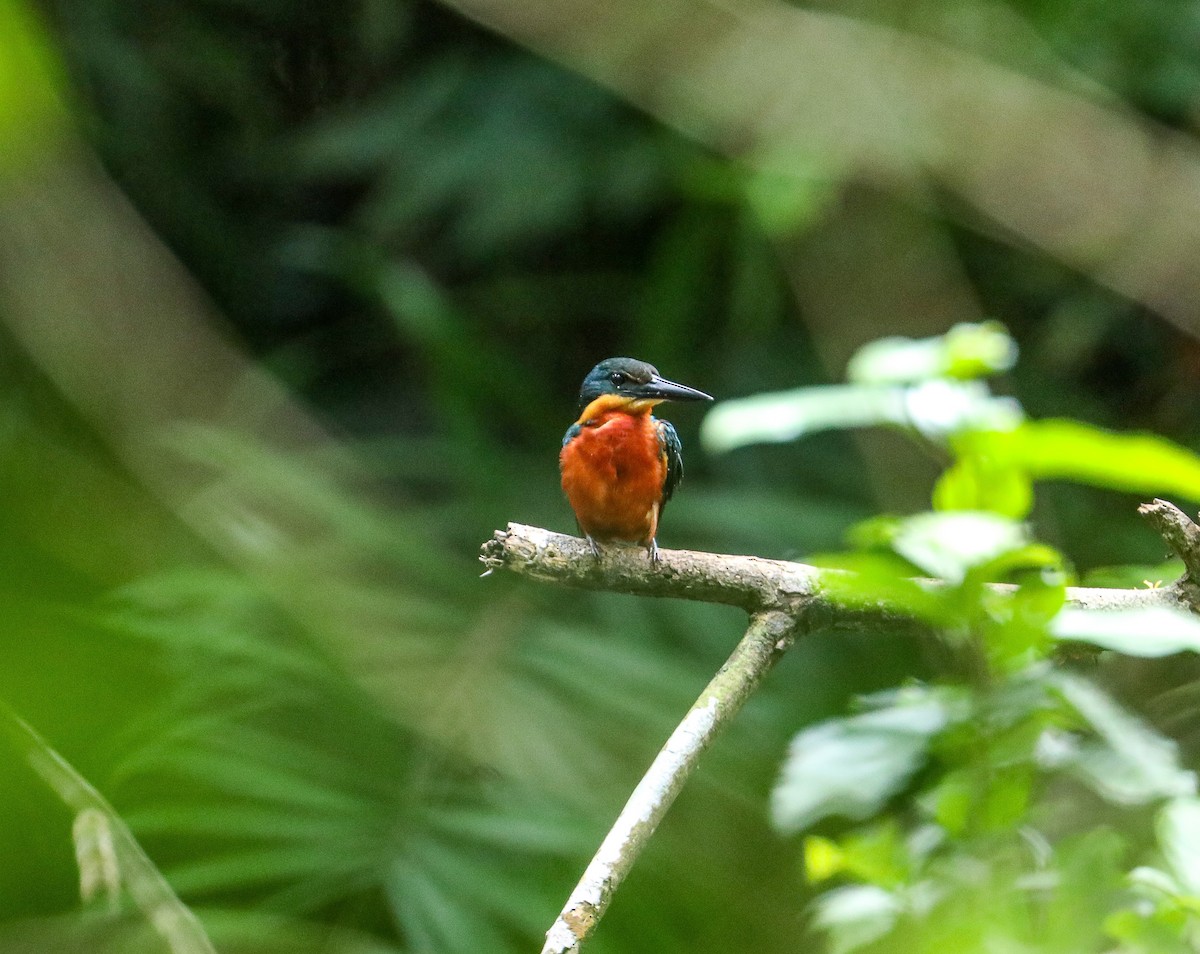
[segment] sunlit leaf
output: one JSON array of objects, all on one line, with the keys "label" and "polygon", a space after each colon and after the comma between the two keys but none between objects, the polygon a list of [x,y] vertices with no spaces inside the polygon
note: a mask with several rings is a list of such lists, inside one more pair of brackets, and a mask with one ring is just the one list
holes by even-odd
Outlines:
[{"label": "sunlit leaf", "polygon": [[[1066,575],[1062,569],[1062,555],[1052,548],[1036,543],[1020,547],[971,569],[963,590],[963,599],[983,610],[983,617],[976,612],[980,633],[984,636],[989,660],[998,671],[1020,672],[1047,655],[1053,642],[1049,632],[1049,623],[1061,609],[1066,599]],[[1016,584],[1009,587],[996,587],[991,584],[998,581]]]},{"label": "sunlit leaf", "polygon": [[1200,618],[1188,612],[1163,606],[1146,606],[1133,609],[1101,610],[1066,607],[1051,623],[1051,632],[1057,639],[1085,642],[1132,656],[1154,658],[1182,652],[1200,652]]},{"label": "sunlit leaf", "polygon": [[1026,548],[1029,542],[1027,532],[1023,526],[998,515],[984,512],[954,511],[950,512],[921,514],[902,521],[891,544],[897,552],[929,575],[953,583],[961,582],[970,568],[985,562],[992,561],[1009,552]]},{"label": "sunlit leaf", "polygon": [[1136,907],[1119,909],[1103,919],[1103,927],[1106,934],[1115,941],[1121,942],[1121,946],[1114,950],[1154,954],[1193,954],[1195,947],[1186,937],[1187,915],[1175,905],[1171,904],[1161,909],[1154,909],[1143,903]]},{"label": "sunlit leaf", "polygon": [[933,490],[932,501],[934,509],[942,511],[969,510],[984,510],[1015,519],[1024,518],[1033,506],[1033,484],[1029,476],[1017,467],[1001,464],[989,459],[971,454],[962,456],[938,478]]},{"label": "sunlit leaf", "polygon": [[1175,799],[1163,807],[1158,814],[1156,828],[1159,844],[1171,872],[1189,895],[1200,899],[1200,801],[1193,797]]},{"label": "sunlit leaf", "polygon": [[862,820],[880,809],[887,799],[901,789],[924,762],[930,741],[951,722],[964,717],[963,698],[948,690],[912,688],[866,700],[877,707],[863,713],[822,723],[803,730],[793,739],[771,799],[772,817],[776,827],[785,832],[797,832],[832,814]]},{"label": "sunlit leaf", "polygon": [[960,432],[982,430],[1003,430],[1016,426],[1023,418],[1023,410],[1013,398],[994,396],[983,383],[970,381],[963,382],[935,379],[907,387],[904,392],[905,424],[933,442],[942,443]]},{"label": "sunlit leaf", "polygon": [[763,394],[719,403],[707,415],[701,427],[701,440],[710,453],[722,453],[748,444],[788,442],[824,430],[890,425],[909,428],[937,442],[964,429],[1010,427],[1021,419],[1020,408],[1011,399],[994,397],[981,383],[938,380],[907,386],[888,384],[862,384],[834,385]]},{"label": "sunlit leaf", "polygon": [[922,800],[923,804],[930,810],[933,818],[940,826],[952,835],[958,836],[965,832],[971,819],[971,812],[975,799],[975,787],[969,771],[963,770],[947,774],[932,791],[926,794]]},{"label": "sunlit leaf", "polygon": [[1165,438],[1148,434],[1119,434],[1077,421],[1061,419],[1047,419],[1036,421],[1025,421],[1012,428],[965,432],[953,441],[960,457],[975,456],[991,462],[994,467],[1014,467],[1036,480],[1065,479],[1112,489],[1162,496],[1177,495],[1200,501],[1200,455]]},{"label": "sunlit leaf", "polygon": [[864,946],[884,936],[892,929],[903,909],[901,902],[890,892],[876,886],[863,885],[839,888],[825,893],[816,901],[813,920],[815,926],[829,933],[831,954],[844,954]]},{"label": "sunlit leaf", "polygon": [[[1063,565],[1063,555],[1053,547],[1035,542],[1012,549],[993,559],[972,567],[968,575],[969,580],[981,586],[977,597],[995,621],[1003,623],[1018,621],[1046,626],[1061,611],[1066,598],[1068,577]],[[992,582],[1005,582],[1013,584],[1013,588],[999,589],[985,585]]]},{"label": "sunlit leaf", "polygon": [[816,884],[829,879],[841,873],[845,866],[844,853],[840,845],[831,839],[818,836],[810,836],[804,839],[803,846],[804,869],[810,883]]},{"label": "sunlit leaf", "polygon": [[60,133],[68,117],[61,95],[62,70],[48,32],[23,0],[0,0],[0,138],[6,145],[0,156],[0,173],[11,172],[10,164],[45,148],[47,136]]},{"label": "sunlit leaf", "polygon": [[[1129,872],[1128,879],[1130,886],[1140,894],[1172,897],[1176,897],[1185,893],[1184,889],[1176,878],[1160,869],[1149,866],[1140,866]],[[1160,842],[1164,833],[1161,826],[1163,818],[1174,803],[1170,803],[1159,812],[1159,834]]]},{"label": "sunlit leaf", "polygon": [[842,841],[842,867],[849,874],[862,881],[893,889],[903,884],[909,875],[908,849],[898,822],[894,819],[888,818],[847,835]]},{"label": "sunlit leaf", "polygon": [[706,415],[700,431],[703,446],[711,453],[722,453],[749,444],[787,442],[821,430],[872,426],[886,423],[899,424],[905,421],[903,390],[887,386],[840,385],[762,394],[747,398],[720,402]]},{"label": "sunlit leaf", "polygon": [[947,377],[965,379],[982,377],[1008,370],[1015,364],[1017,353],[1016,343],[999,322],[985,322],[978,324],[958,324],[944,335],[922,339],[892,337],[880,339],[862,347],[851,359],[847,367],[847,380],[859,383],[885,383],[908,382]]},{"label": "sunlit leaf", "polygon": [[941,828],[959,838],[971,831],[1003,832],[1020,823],[1028,808],[1033,785],[1032,772],[1024,765],[1016,763],[995,777],[987,777],[985,783],[976,766],[970,765],[946,775],[924,801],[932,808],[933,816]]}]

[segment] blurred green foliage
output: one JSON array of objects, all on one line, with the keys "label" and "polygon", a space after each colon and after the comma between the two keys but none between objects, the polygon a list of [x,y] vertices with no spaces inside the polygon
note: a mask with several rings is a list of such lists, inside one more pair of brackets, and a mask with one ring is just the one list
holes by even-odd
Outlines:
[{"label": "blurred green foliage", "polygon": [[[195,532],[186,513],[141,481],[91,407],[77,405],[16,332],[14,297],[0,299],[1,696],[106,796],[223,952],[532,950],[642,769],[737,638],[741,619],[729,609],[555,592],[477,574],[476,545],[509,519],[569,529],[554,462],[581,374],[607,354],[633,354],[724,399],[837,380],[851,350],[885,335],[926,342],[924,372],[898,378],[864,350],[849,389],[823,392],[821,432],[802,441],[704,454],[696,416],[679,412],[689,478],[665,517],[662,544],[791,557],[838,548],[846,532],[945,470],[939,502],[993,509],[991,546],[967,555],[941,544],[962,537],[928,515],[875,522],[846,559],[899,597],[922,598],[902,577],[959,563],[957,587],[921,606],[944,629],[985,628],[990,659],[880,630],[815,634],[795,650],[707,758],[608,914],[594,951],[791,952],[831,935],[844,950],[889,935],[896,948],[967,950],[989,936],[1068,949],[1171,950],[1194,917],[1194,805],[1181,787],[1199,723],[1192,664],[1099,667],[1108,692],[1026,664],[1050,653],[1065,553],[1077,571],[1161,560],[1161,545],[1134,518],[1131,492],[1191,494],[1195,467],[1173,444],[1098,431],[1153,431],[1194,446],[1200,418],[1196,343],[1060,264],[1007,245],[953,206],[894,196],[887,185],[808,168],[797,181],[753,173],[665,131],[603,90],[428,3],[92,0],[0,1],[0,152],[53,168],[61,97],[111,177],[218,305],[232,340],[303,399],[353,454],[345,471],[314,453],[263,447],[215,421],[185,421],[161,442],[197,472],[231,472],[278,510],[333,527],[326,554],[278,545],[270,574],[252,572]],[[1200,69],[1193,7],[1163,0],[1133,4],[830,4],[1120,96],[1148,115],[1194,130]],[[135,909],[80,908],[69,812],[11,747],[1,769],[0,949],[160,951]],[[992,324],[929,345],[925,301],[905,301],[910,252],[935,235],[985,312],[1005,320],[1023,354]],[[823,322],[796,275],[837,261],[893,292],[886,309],[865,308],[845,289],[857,326]],[[787,829],[823,819],[803,845],[772,830],[766,804],[796,728],[836,717],[800,733],[790,756],[818,763],[806,808],[775,789]],[[1139,806],[1117,811],[1095,783],[1151,737]],[[844,433],[845,412],[907,429],[906,443],[877,445]],[[822,734],[880,757],[865,789]],[[1005,674],[989,693],[915,681],[963,671]],[[982,581],[1006,574],[1033,584],[1001,608],[983,604]],[[1034,742],[1048,731],[1060,743],[1052,781],[1042,781]],[[796,912],[833,877],[847,879],[806,924]],[[874,821],[837,830],[826,816],[876,813]],[[945,933],[931,936],[920,914],[938,904]],[[1021,824],[1049,816],[1052,847]],[[1108,696],[1142,709],[1160,728],[1144,727]],[[1157,743],[1159,728],[1182,740],[1179,759]],[[1164,856],[1129,872],[1157,843]],[[1012,431],[979,427],[1018,416]],[[1013,522],[1030,510],[1037,535]],[[51,262],[65,278],[82,263]]]},{"label": "blurred green foliage", "polygon": [[[873,518],[850,531],[856,552],[819,558],[834,569],[856,572],[830,575],[824,591],[850,607],[887,605],[930,624],[948,652],[937,685],[915,682],[857,700],[861,711],[806,727],[794,738],[771,799],[775,826],[784,833],[802,832],[838,815],[857,824],[835,837],[811,834],[805,841],[805,868],[814,886],[837,880],[814,901],[813,924],[825,931],[833,952],[1036,949],[1043,951],[1191,951],[1200,939],[1200,912],[1190,880],[1200,832],[1196,774],[1182,765],[1176,743],[1124,709],[1087,673],[1070,671],[1056,658],[1057,640],[1081,641],[1134,656],[1153,658],[1200,650],[1200,625],[1195,616],[1162,606],[1107,610],[1065,607],[1067,561],[1016,521],[1032,508],[1034,480],[1061,476],[1119,488],[1164,484],[1196,500],[1198,455],[1158,437],[1116,435],[1072,421],[1028,421],[1013,409],[1008,415],[951,414],[951,427],[923,426],[918,403],[901,393],[892,403],[913,409],[901,420],[882,415],[875,423],[902,424],[919,440],[938,440],[954,453],[932,496],[936,510],[901,518]],[[870,344],[849,368],[881,367],[905,391],[959,374],[959,363],[935,357],[954,354],[964,338],[1003,339],[1002,329],[961,327],[922,343],[895,339]],[[785,416],[788,431],[837,425],[798,393],[755,404]],[[971,454],[1009,476],[951,490]],[[845,425],[870,423],[846,396]],[[1008,359],[974,363],[974,375],[1005,369]],[[720,422],[736,447],[738,413]],[[989,449],[1012,442],[1024,450],[1006,457]],[[1157,839],[1146,839],[1147,815],[1156,819]],[[761,440],[763,423],[750,420],[746,430]],[[1088,795],[1126,815],[1088,805]],[[1020,507],[1013,508],[1012,483],[1021,485]],[[877,394],[868,390],[859,400],[875,408]],[[988,351],[1012,355],[1012,343]]]}]

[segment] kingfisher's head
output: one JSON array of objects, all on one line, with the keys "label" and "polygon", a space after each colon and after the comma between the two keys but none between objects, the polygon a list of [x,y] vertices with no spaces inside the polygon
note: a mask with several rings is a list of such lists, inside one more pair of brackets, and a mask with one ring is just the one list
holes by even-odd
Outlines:
[{"label": "kingfisher's head", "polygon": [[600,396],[611,395],[623,399],[630,404],[648,408],[664,401],[712,401],[711,396],[699,390],[667,380],[660,375],[655,367],[647,363],[627,357],[616,357],[603,360],[592,369],[584,379],[579,396],[580,407],[584,408]]}]

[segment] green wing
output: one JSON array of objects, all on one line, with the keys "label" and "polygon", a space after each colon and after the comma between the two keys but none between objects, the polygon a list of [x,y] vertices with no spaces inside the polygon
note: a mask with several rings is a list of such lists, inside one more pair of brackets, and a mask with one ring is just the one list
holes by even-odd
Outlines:
[{"label": "green wing", "polygon": [[660,447],[666,459],[667,467],[661,502],[663,506],[670,499],[683,476],[682,444],[674,427],[670,422],[656,418],[655,422]]}]

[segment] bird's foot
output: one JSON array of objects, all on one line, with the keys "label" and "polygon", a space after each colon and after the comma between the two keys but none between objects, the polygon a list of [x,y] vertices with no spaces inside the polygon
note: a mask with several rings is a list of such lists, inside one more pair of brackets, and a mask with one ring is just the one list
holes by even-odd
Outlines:
[{"label": "bird's foot", "polygon": [[655,538],[652,538],[647,548],[650,561],[653,564],[660,562],[661,558],[660,552]]},{"label": "bird's foot", "polygon": [[589,535],[585,534],[585,538],[594,557],[598,560],[602,557],[601,551],[596,541]]}]

